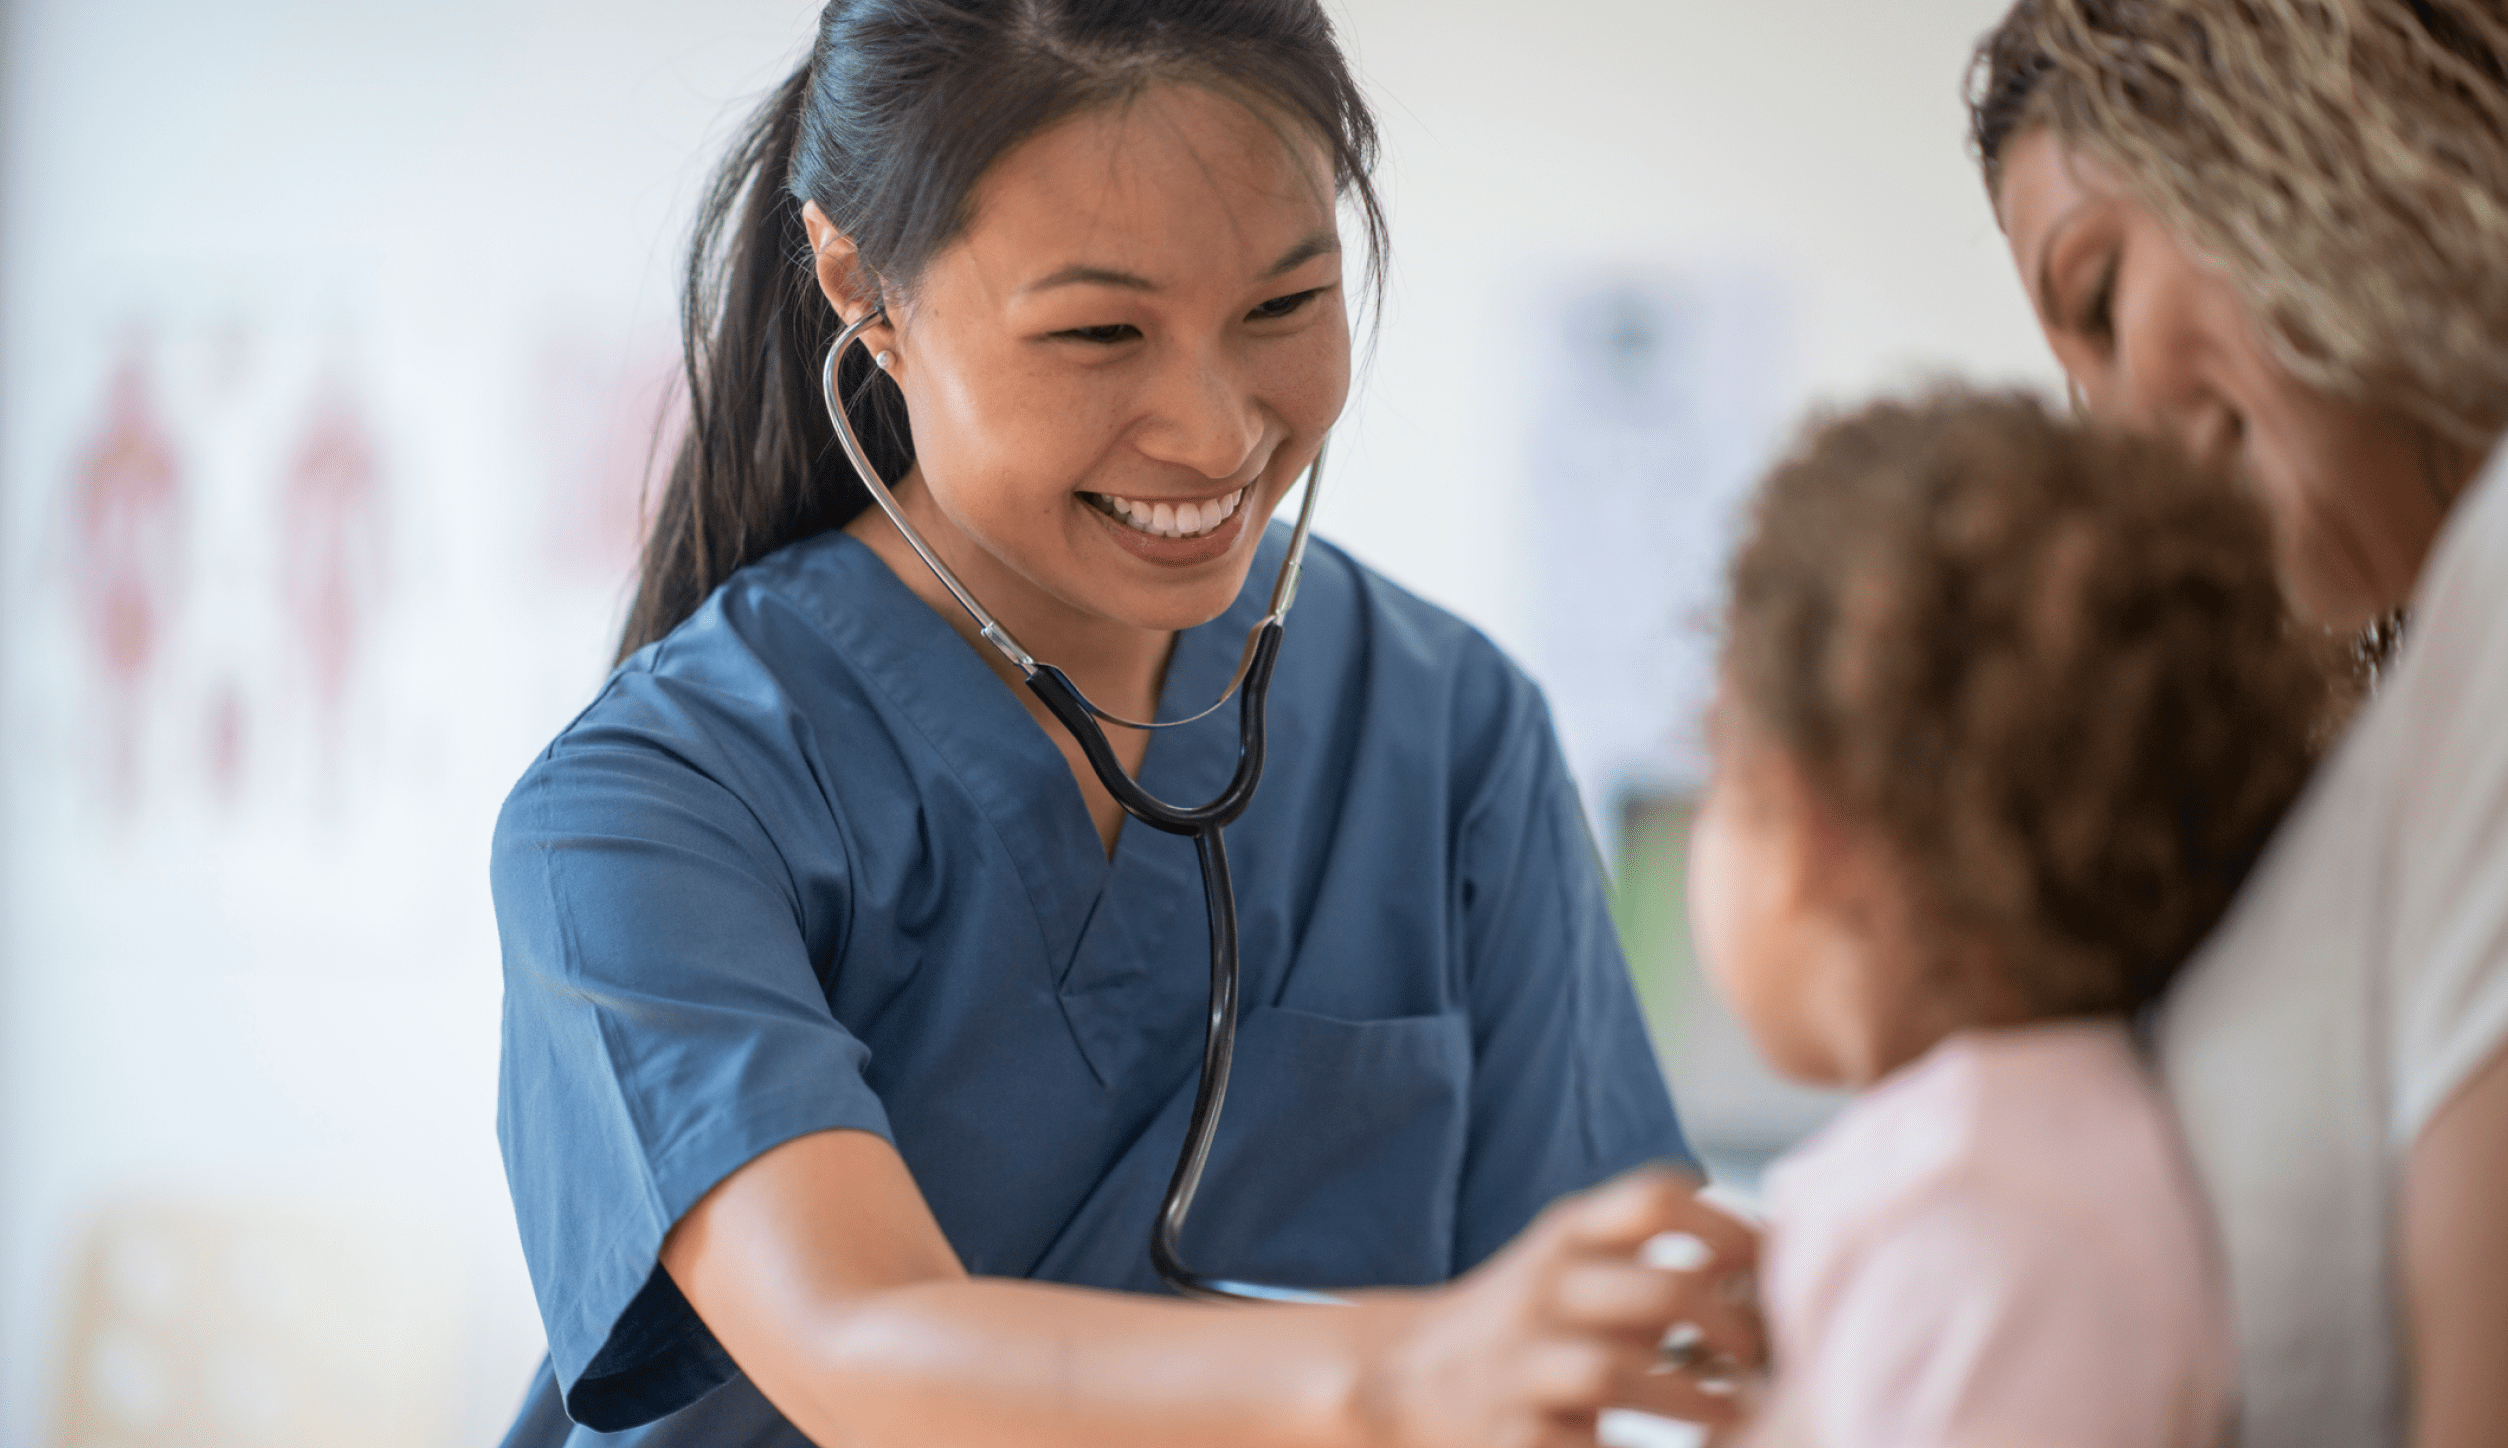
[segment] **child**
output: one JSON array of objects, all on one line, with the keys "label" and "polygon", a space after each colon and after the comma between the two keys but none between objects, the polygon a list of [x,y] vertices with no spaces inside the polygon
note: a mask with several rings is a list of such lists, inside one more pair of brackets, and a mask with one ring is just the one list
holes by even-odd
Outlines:
[{"label": "child", "polygon": [[2059,421],[2026,397],[1951,393],[1883,405],[1821,427],[1765,483],[1733,570],[1711,784],[1696,821],[1689,892],[1707,967],[1778,1070],[1860,1093],[1834,1123],[1771,1171],[1764,1289],[1777,1373],[1755,1441],[1772,1444],[2203,1448],[2224,1441],[2234,1412],[2233,1346],[2202,1204],[2128,1023],[2222,914],[2247,866],[2305,781],[2338,697],[2323,651],[2286,624],[2264,520],[2232,487],[2156,444]]}]

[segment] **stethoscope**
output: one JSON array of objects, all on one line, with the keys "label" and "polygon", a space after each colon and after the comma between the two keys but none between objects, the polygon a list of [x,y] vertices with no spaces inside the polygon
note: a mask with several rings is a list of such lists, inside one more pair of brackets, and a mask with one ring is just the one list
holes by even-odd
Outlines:
[{"label": "stethoscope", "polygon": [[[1253,629],[1230,687],[1208,708],[1186,719],[1144,724],[1111,714],[1092,704],[1058,667],[1037,660],[982,606],[913,528],[862,447],[837,394],[838,361],[866,328],[886,318],[882,307],[846,327],[832,344],[823,366],[822,391],[841,446],[870,495],[936,578],[977,623],[981,637],[1019,672],[1026,684],[1077,741],[1098,778],[1129,815],[1160,831],[1193,838],[1199,861],[1209,919],[1211,979],[1202,1068],[1186,1138],[1151,1235],[1151,1262],[1162,1279],[1182,1295],[1201,1299],[1334,1304],[1342,1299],[1315,1292],[1210,1277],[1190,1269],[1180,1254],[1179,1239],[1199,1187],[1222,1111],[1233,1060],[1239,987],[1239,935],[1233,890],[1222,832],[1250,803],[1261,777],[1265,751],[1265,705],[1288,611],[1294,599],[1319,489],[1323,452],[1311,463],[1296,525],[1265,616]],[[1233,780],[1208,803],[1194,808],[1169,804],[1149,794],[1118,763],[1099,721],[1145,732],[1193,723],[1217,711],[1241,688],[1240,756]]]}]

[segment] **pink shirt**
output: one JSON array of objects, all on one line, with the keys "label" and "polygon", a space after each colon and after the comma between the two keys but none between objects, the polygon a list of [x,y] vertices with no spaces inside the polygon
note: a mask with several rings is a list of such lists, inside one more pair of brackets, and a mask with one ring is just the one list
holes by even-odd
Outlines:
[{"label": "pink shirt", "polygon": [[1956,1036],[1859,1096],[1834,1122],[1771,1170],[1763,1289],[1776,1343],[1777,1377],[1758,1443],[1863,1448],[1993,1445],[2012,1448],[2209,1448],[2226,1441],[2235,1401],[2234,1347],[2207,1220],[2170,1115],[2121,1023],[2073,1021]]}]

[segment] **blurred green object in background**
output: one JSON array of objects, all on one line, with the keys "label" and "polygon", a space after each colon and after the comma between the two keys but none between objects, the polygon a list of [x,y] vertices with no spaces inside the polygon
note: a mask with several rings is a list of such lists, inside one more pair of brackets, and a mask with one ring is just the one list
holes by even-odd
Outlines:
[{"label": "blurred green object in background", "polygon": [[1687,855],[1697,798],[1687,791],[1635,791],[1621,797],[1618,857],[1613,879],[1613,910],[1643,1011],[1692,1146],[1717,1182],[1753,1196],[1765,1165],[1820,1127],[1844,1099],[1839,1093],[1811,1089],[1780,1079],[1762,1061],[1743,1027],[1703,975],[1691,929],[1686,891]]},{"label": "blurred green object in background", "polygon": [[1696,804],[1690,796],[1631,794],[1623,799],[1619,853],[1612,880],[1612,908],[1649,1029],[1669,1071],[1671,1043],[1681,1040],[1684,1011],[1693,983],[1703,987],[1691,934],[1685,886],[1690,828]]}]

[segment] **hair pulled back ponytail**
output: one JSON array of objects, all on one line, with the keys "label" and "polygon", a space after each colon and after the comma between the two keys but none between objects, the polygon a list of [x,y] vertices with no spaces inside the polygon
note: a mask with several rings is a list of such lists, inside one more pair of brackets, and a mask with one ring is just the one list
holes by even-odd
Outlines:
[{"label": "hair pulled back ponytail", "polygon": [[[969,196],[987,169],[1017,142],[1065,117],[1171,81],[1212,87],[1269,109],[1322,139],[1331,153],[1337,188],[1358,202],[1372,281],[1379,276],[1386,226],[1369,177],[1378,145],[1374,122],[1318,0],[833,0],[823,11],[812,56],[753,116],[702,198],[686,266],[681,311],[689,422],[653,515],[619,657],[667,634],[737,569],[797,540],[849,523],[871,500],[838,448],[821,393],[821,365],[843,322],[819,291],[801,210],[813,201],[855,245],[868,274],[904,290],[965,225]],[[902,394],[857,348],[840,361],[838,384],[850,419],[881,476],[895,479],[915,457]]]}]

